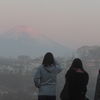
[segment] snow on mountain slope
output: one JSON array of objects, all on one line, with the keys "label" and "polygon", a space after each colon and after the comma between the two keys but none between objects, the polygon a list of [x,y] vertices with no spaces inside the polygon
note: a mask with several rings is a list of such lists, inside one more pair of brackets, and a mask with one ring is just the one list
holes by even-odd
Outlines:
[{"label": "snow on mountain slope", "polygon": [[4,33],[0,34],[0,44],[1,50],[0,55],[4,54],[3,55],[3,56],[10,55],[16,56],[21,55],[39,56],[43,55],[47,52],[51,52],[55,55],[58,56],[62,56],[68,53],[72,54],[73,50],[69,48],[63,46],[55,42],[44,36],[40,34],[39,34],[29,27],[27,26],[22,25],[20,26],[15,27],[8,31]]},{"label": "snow on mountain slope", "polygon": [[32,41],[42,44],[46,44],[44,43],[49,44],[53,41],[50,40],[46,37],[40,34],[39,34],[29,27],[27,26],[21,25],[16,27],[15,27],[8,31],[0,35],[0,38],[5,39],[13,39],[17,41],[20,41],[21,42],[22,40],[23,44],[26,40],[26,42],[31,41]]},{"label": "snow on mountain slope", "polygon": [[8,39],[6,38],[12,38],[16,39],[20,38],[24,36],[25,37],[30,37],[31,36],[32,37],[39,38],[39,36],[34,30],[27,26],[22,25],[15,27],[8,31],[4,33],[2,33],[0,37]]}]

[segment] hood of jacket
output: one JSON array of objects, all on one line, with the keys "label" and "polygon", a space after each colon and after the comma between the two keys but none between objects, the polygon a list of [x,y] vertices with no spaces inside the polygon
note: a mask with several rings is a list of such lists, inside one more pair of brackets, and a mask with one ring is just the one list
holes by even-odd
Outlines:
[{"label": "hood of jacket", "polygon": [[51,73],[54,69],[56,67],[53,65],[50,66],[49,64],[46,68],[44,65],[44,67],[47,71]]}]

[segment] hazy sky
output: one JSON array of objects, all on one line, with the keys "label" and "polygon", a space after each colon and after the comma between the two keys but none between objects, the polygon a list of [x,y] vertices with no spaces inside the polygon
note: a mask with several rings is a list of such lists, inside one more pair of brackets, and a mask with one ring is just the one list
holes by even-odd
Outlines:
[{"label": "hazy sky", "polygon": [[7,31],[10,29],[19,25],[26,25],[30,27],[39,33],[42,34],[51,39],[70,48],[75,49],[79,48],[80,46],[87,45],[91,46],[94,45],[100,45],[100,0],[0,0],[0,33],[2,33]]}]

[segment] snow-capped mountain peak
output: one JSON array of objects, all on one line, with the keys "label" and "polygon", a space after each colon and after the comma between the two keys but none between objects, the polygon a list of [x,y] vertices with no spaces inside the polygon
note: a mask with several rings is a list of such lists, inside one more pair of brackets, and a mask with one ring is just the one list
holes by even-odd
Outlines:
[{"label": "snow-capped mountain peak", "polygon": [[0,42],[1,52],[0,52],[1,54],[0,55],[6,55],[6,56],[10,54],[14,56],[23,55],[32,55],[32,56],[36,55],[40,56],[44,54],[49,51],[50,52],[54,53],[53,54],[58,56],[58,55],[60,56],[65,54],[68,53],[68,54],[72,52],[74,50],[71,50],[71,49],[64,46],[48,38],[43,35],[39,34],[36,32],[31,28],[27,26],[21,25],[16,27],[15,27],[10,30],[6,32],[1,34],[0,37]]},{"label": "snow-capped mountain peak", "polygon": [[37,32],[36,32],[31,28],[27,26],[23,25],[18,25],[20,26],[15,27],[10,30],[6,32],[1,34],[0,37],[3,38],[7,39],[10,38],[17,39],[23,37],[32,37],[39,38],[39,36]]},{"label": "snow-capped mountain peak", "polygon": [[21,31],[26,32],[31,33],[29,32],[33,33],[36,33],[33,29],[27,26],[23,25],[20,25],[14,28],[20,32],[23,32]]}]

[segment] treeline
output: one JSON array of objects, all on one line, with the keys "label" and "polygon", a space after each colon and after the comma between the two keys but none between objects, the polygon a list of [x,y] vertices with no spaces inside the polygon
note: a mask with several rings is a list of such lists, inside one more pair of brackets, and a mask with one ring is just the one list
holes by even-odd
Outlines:
[{"label": "treeline", "polygon": [[100,46],[83,46],[79,48],[78,47],[77,52],[80,57],[91,58],[100,58]]}]

